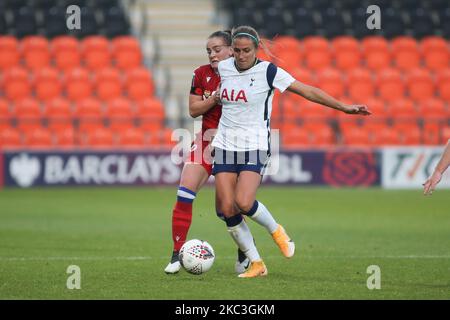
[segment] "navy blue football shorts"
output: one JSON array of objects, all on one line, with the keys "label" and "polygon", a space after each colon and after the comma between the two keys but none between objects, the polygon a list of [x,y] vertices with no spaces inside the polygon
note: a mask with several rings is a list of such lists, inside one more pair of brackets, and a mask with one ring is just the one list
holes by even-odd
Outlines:
[{"label": "navy blue football shorts", "polygon": [[230,151],[221,149],[216,147],[214,150],[214,160],[213,164],[212,175],[222,172],[230,172],[238,174],[243,171],[252,171],[258,173],[263,176],[270,159],[268,151],[257,150],[247,151]]}]

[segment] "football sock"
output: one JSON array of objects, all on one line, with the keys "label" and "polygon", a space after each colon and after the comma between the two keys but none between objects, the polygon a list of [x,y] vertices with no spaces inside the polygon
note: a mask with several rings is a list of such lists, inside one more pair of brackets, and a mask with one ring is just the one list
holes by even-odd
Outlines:
[{"label": "football sock", "polygon": [[256,200],[255,201],[251,210],[246,213],[243,213],[259,224],[263,226],[271,233],[272,233],[277,229],[278,225],[278,224],[275,220],[272,215],[262,203]]},{"label": "football sock", "polygon": [[177,194],[177,201],[173,210],[172,217],[172,237],[174,245],[174,251],[179,251],[186,240],[187,234],[189,230],[192,218],[192,210],[193,202],[196,196],[196,193],[184,187],[179,187]]},{"label": "football sock", "polygon": [[245,221],[243,220],[242,215],[239,214],[229,218],[226,217],[225,219],[229,233],[238,246],[245,254],[251,262],[261,260],[261,258],[254,243],[252,234]]}]

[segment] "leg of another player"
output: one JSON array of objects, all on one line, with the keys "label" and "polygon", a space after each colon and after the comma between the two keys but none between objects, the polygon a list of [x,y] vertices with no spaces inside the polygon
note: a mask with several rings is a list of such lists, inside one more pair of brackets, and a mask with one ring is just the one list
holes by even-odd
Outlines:
[{"label": "leg of another player", "polygon": [[177,273],[180,269],[180,264],[178,258],[179,251],[184,243],[185,243],[192,219],[192,207],[197,193],[207,180],[209,176],[208,173],[202,165],[193,163],[186,163],[183,168],[179,186],[177,193],[177,200],[173,209],[172,216],[172,228],[173,250],[171,261],[165,269],[165,273]]},{"label": "leg of another player", "polygon": [[259,224],[265,227],[271,235],[285,257],[289,258],[293,256],[295,252],[295,244],[289,237],[282,226],[278,224],[272,215],[262,203],[256,200],[256,193],[261,181],[261,177],[258,173],[250,171],[241,171],[236,188],[236,204],[241,211],[241,213],[246,215]]},{"label": "leg of another player", "polygon": [[224,215],[228,230],[231,236],[238,246],[246,255],[249,259],[251,263],[249,270],[239,275],[239,277],[253,277],[267,275],[267,270],[260,256],[253,240],[253,237],[248,227],[241,214],[236,209],[235,194],[235,190],[237,182],[237,173],[221,172],[216,174],[215,178],[217,198],[220,198],[220,210]]}]

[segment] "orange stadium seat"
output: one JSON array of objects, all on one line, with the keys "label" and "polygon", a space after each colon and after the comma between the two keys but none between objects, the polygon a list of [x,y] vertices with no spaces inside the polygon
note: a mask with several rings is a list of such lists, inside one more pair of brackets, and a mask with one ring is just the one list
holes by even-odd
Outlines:
[{"label": "orange stadium seat", "polygon": [[380,124],[379,126],[375,126],[371,125],[366,126],[364,130],[367,130],[369,134],[369,145],[376,147],[376,146],[391,145],[395,145],[399,144],[399,137],[397,132],[391,127],[385,124]]},{"label": "orange stadium seat", "polygon": [[65,88],[66,93],[68,98],[73,101],[79,101],[87,98],[91,96],[92,94],[93,87],[90,74],[88,70],[84,68],[75,68],[65,73],[65,78],[63,81]]},{"label": "orange stadium seat", "polygon": [[442,125],[440,123],[436,122],[429,122],[425,121],[423,125],[422,134],[422,143],[426,145],[439,145],[440,143],[440,134]]},{"label": "orange stadium seat", "polygon": [[299,127],[294,127],[293,129],[289,130],[282,130],[281,133],[281,142],[284,147],[295,147],[304,145],[308,145],[310,144],[309,135],[307,130]]},{"label": "orange stadium seat", "polygon": [[51,132],[48,129],[44,128],[40,128],[38,127],[32,130],[26,130],[24,133],[24,145],[28,147],[39,148],[44,148],[51,147],[53,144],[53,140]]},{"label": "orange stadium seat", "polygon": [[393,128],[398,134],[400,144],[405,145],[420,145],[421,143],[421,132],[420,128],[416,125],[412,124],[396,124]]},{"label": "orange stadium seat", "polygon": [[340,71],[336,69],[332,68],[328,68],[317,71],[317,85],[323,90],[332,96],[338,99],[344,95],[345,91],[344,82],[344,78]]},{"label": "orange stadium seat", "polygon": [[273,58],[272,57],[270,54],[275,55],[277,54],[274,52],[273,53],[271,47],[272,45],[270,40],[262,38],[260,42],[261,42],[261,45],[266,47],[269,52],[265,52],[267,51],[263,49],[258,50],[257,53],[257,58],[264,61],[272,61]]},{"label": "orange stadium seat", "polygon": [[401,73],[396,69],[390,68],[386,68],[379,72],[377,78],[377,85],[380,97],[386,101],[391,101],[399,99],[404,97],[405,93],[405,86]]},{"label": "orange stadium seat", "polygon": [[94,70],[102,69],[111,65],[111,52],[110,43],[107,38],[103,36],[96,35],[94,36],[89,36],[83,39],[81,47],[82,55],[85,64],[89,69]]},{"label": "orange stadium seat", "polygon": [[368,130],[364,130],[364,128],[353,126],[349,127],[344,130],[342,130],[342,139],[344,143],[344,144],[354,146],[364,146],[369,144],[369,134]]},{"label": "orange stadium seat", "polygon": [[94,147],[98,147],[102,148],[107,147],[111,147],[114,143],[114,139],[113,132],[107,128],[101,127],[99,127],[85,133],[86,140],[84,142],[84,146]]},{"label": "orange stadium seat", "polygon": [[331,41],[333,54],[336,66],[338,68],[342,70],[348,70],[360,67],[361,63],[361,51],[359,43],[355,38],[348,36],[340,36],[335,38]]},{"label": "orange stadium seat", "polygon": [[147,130],[153,131],[157,131],[161,129],[163,124],[164,118],[164,107],[162,103],[159,99],[153,98],[149,98],[138,102],[136,105],[135,116],[138,121],[140,127]]},{"label": "orange stadium seat", "polygon": [[23,99],[16,101],[12,113],[15,118],[21,119],[36,120],[41,118],[42,112],[40,104],[37,100],[31,97],[28,97]]},{"label": "orange stadium seat", "polygon": [[49,65],[50,61],[50,57],[49,42],[46,37],[40,36],[27,36],[21,41],[21,45],[20,50],[25,64],[28,68],[33,70],[42,68]]},{"label": "orange stadium seat", "polygon": [[70,101],[62,97],[56,97],[46,103],[43,115],[47,120],[47,124],[50,129],[56,129],[62,127],[72,126],[72,117],[73,115],[71,103]]},{"label": "orange stadium seat", "polygon": [[140,130],[141,129],[133,128],[131,127],[119,133],[117,143],[119,146],[130,147],[141,147],[145,145],[146,143],[145,135],[144,131]]},{"label": "orange stadium seat", "polygon": [[56,67],[62,70],[66,71],[76,67],[79,67],[81,62],[81,56],[80,45],[77,39],[71,36],[56,36],[51,42],[51,51]]},{"label": "orange stadium seat", "polygon": [[114,60],[117,67],[123,70],[127,70],[136,68],[142,65],[142,55],[140,46],[139,41],[135,38],[131,36],[120,36],[112,39],[112,51]]},{"label": "orange stadium seat", "polygon": [[16,66],[19,62],[19,42],[16,38],[12,36],[2,35],[0,38],[0,70],[4,70]]},{"label": "orange stadium seat", "polygon": [[331,127],[325,123],[321,122],[310,122],[306,121],[303,125],[303,129],[304,129],[308,132],[309,144],[315,146],[322,146],[329,145],[334,143],[334,135],[333,131]]},{"label": "orange stadium seat", "polygon": [[419,116],[418,111],[415,105],[414,101],[408,98],[400,98],[389,103],[389,112],[393,119],[394,117],[396,122],[415,122]]},{"label": "orange stadium seat", "polygon": [[122,130],[133,126],[133,107],[131,101],[125,98],[117,98],[112,100],[107,104],[107,108],[106,113],[109,119],[110,127],[113,131]]},{"label": "orange stadium seat", "polygon": [[130,70],[126,75],[126,90],[130,98],[137,101],[140,100],[150,98],[154,95],[154,86],[152,78],[150,71],[143,67],[140,67],[135,69]]},{"label": "orange stadium seat", "polygon": [[299,114],[303,119],[308,120],[316,121],[314,120],[323,120],[330,119],[336,116],[336,111],[330,108],[313,102],[305,99],[299,106],[296,106],[299,110]]},{"label": "orange stadium seat", "polygon": [[443,100],[435,98],[429,98],[431,99],[424,100],[418,103],[419,115],[428,121],[440,121],[450,117],[450,112],[446,106]]},{"label": "orange stadium seat", "polygon": [[406,82],[409,94],[410,97],[416,101],[419,101],[431,98],[435,95],[435,88],[434,81],[428,69],[422,68],[413,69],[406,73]]},{"label": "orange stadium seat", "polygon": [[22,140],[20,132],[17,129],[13,128],[6,128],[1,130],[0,131],[0,146],[1,148],[5,148],[18,147],[22,145]]},{"label": "orange stadium seat", "polygon": [[282,114],[283,120],[288,121],[294,121],[299,118],[301,117],[300,105],[293,100],[289,99],[283,99],[282,110]]},{"label": "orange stadium seat", "polygon": [[122,95],[122,88],[123,86],[120,71],[114,68],[110,67],[106,68],[97,71],[95,84],[96,90],[97,95],[100,99],[108,101],[109,100],[114,99]]},{"label": "orange stadium seat", "polygon": [[75,132],[72,126],[63,126],[55,129],[53,132],[54,145],[58,147],[59,148],[63,147],[70,148],[74,147],[76,145],[76,141]]},{"label": "orange stadium seat", "polygon": [[302,68],[297,68],[290,70],[291,75],[297,80],[303,83],[314,86],[318,83],[317,82],[315,77],[315,73],[306,69]]},{"label": "orange stadium seat", "polygon": [[449,49],[447,41],[443,38],[436,36],[430,36],[422,39],[421,43],[422,55],[423,55],[426,67],[434,71],[438,71],[444,68],[448,68],[450,60],[449,53]]},{"label": "orange stadium seat", "polygon": [[302,52],[300,51],[283,51],[278,54],[275,55],[275,64],[280,67],[289,72],[294,69],[300,66],[301,66],[302,60]]},{"label": "orange stadium seat", "polygon": [[[361,118],[362,122],[367,123],[385,123],[389,118],[393,116],[387,107],[386,103],[382,100],[378,98],[374,97],[370,97],[361,103],[363,103],[367,105],[369,109],[372,113],[370,116]],[[345,113],[339,113],[342,114],[341,118],[348,117]]]},{"label": "orange stadium seat", "polygon": [[79,122],[79,127],[80,131],[84,132],[92,130],[98,128],[99,126],[103,126],[103,118],[104,114],[103,110],[103,106],[100,100],[90,97],[92,98],[87,98],[80,101],[76,104],[75,111],[75,115]]},{"label": "orange stadium seat", "polygon": [[356,103],[365,101],[369,97],[374,96],[375,90],[375,82],[371,72],[369,70],[362,68],[358,68],[349,71],[348,76],[346,80],[346,87],[348,88],[348,92],[349,98],[353,100]]},{"label": "orange stadium seat", "polygon": [[329,67],[331,63],[331,49],[329,43],[327,39],[319,36],[308,36],[303,41],[303,48],[305,59],[305,64],[308,69],[317,70],[324,68]]},{"label": "orange stadium seat", "polygon": [[6,70],[3,75],[3,85],[5,92],[5,96],[9,99],[15,101],[29,96],[31,92],[31,88],[29,74],[27,70],[21,67],[13,67],[13,68]]},{"label": "orange stadium seat", "polygon": [[437,78],[436,82],[439,95],[441,98],[448,102],[450,102],[450,68],[446,68],[442,70],[437,72]]},{"label": "orange stadium seat", "polygon": [[366,65],[368,68],[375,71],[389,67],[391,62],[391,56],[389,48],[389,43],[385,38],[378,36],[370,36],[365,38],[361,42],[362,50]]},{"label": "orange stadium seat", "polygon": [[57,69],[50,67],[45,67],[41,69],[36,70],[34,80],[34,86],[37,98],[43,101],[47,101],[61,95],[62,87],[59,73]]},{"label": "orange stadium seat", "polygon": [[412,37],[406,36],[399,36],[394,39],[391,42],[394,63],[397,68],[404,71],[407,71],[414,68],[418,68],[420,65],[421,59],[418,41]]},{"label": "orange stadium seat", "polygon": [[277,55],[282,51],[290,51],[288,52],[297,51],[301,51],[301,44],[300,40],[292,36],[285,35],[281,35],[283,36],[276,37],[273,42],[273,46],[269,49],[274,52],[275,55]]}]

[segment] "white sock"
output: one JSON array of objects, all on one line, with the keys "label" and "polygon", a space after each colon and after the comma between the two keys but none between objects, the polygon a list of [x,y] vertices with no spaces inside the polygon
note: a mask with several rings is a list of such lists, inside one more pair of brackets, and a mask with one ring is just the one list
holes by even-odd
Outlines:
[{"label": "white sock", "polygon": [[262,260],[253,241],[253,237],[250,230],[243,219],[242,222],[237,225],[232,227],[228,227],[228,230],[233,239],[241,250],[244,252],[251,262]]},{"label": "white sock", "polygon": [[275,220],[272,215],[268,210],[261,202],[257,201],[254,201],[258,203],[258,206],[255,213],[251,215],[248,215],[250,218],[259,224],[263,226],[272,234],[278,228],[278,224]]}]

